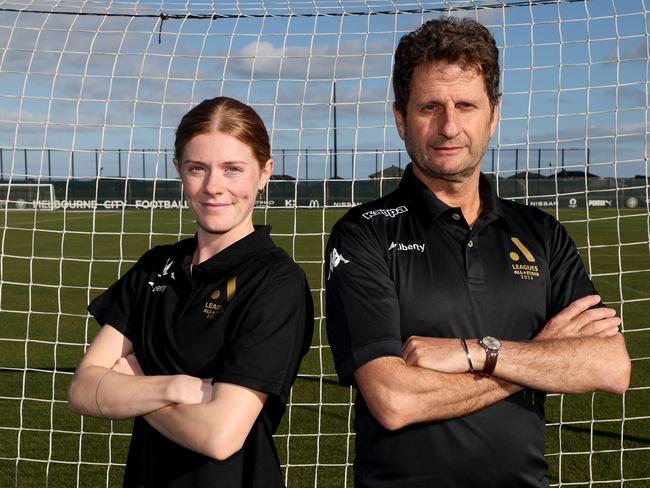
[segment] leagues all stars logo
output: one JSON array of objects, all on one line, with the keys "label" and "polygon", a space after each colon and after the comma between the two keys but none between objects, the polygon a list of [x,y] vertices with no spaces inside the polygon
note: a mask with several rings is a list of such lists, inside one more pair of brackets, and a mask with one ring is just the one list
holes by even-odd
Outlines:
[{"label": "leagues all stars logo", "polygon": [[236,275],[228,279],[225,289],[223,287],[215,289],[210,295],[208,299],[204,304],[202,312],[207,319],[213,319],[224,311],[225,305],[231,301],[234,297],[236,292]]},{"label": "leagues all stars logo", "polygon": [[517,237],[512,237],[511,240],[520,253],[513,251],[509,252],[509,257],[513,263],[511,263],[513,274],[523,280],[533,280],[539,278],[539,268],[536,264],[536,259],[532,254]]}]

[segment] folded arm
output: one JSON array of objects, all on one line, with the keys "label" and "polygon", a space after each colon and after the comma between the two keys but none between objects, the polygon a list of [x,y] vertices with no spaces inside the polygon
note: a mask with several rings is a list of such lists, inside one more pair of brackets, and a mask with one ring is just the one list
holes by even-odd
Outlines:
[{"label": "folded arm", "polygon": [[[631,365],[623,336],[619,331],[620,319],[615,316],[615,310],[608,308],[591,308],[600,302],[599,295],[590,295],[575,301],[550,320],[532,342],[504,342],[493,375],[539,390],[566,393],[577,393],[597,391],[621,394],[629,387]],[[485,350],[473,340],[471,352],[478,363],[478,368],[482,368],[485,360]]]},{"label": "folded arm", "polygon": [[187,448],[216,459],[225,459],[241,448],[268,395],[236,385],[219,383],[212,386],[209,379],[201,379],[185,375],[169,375],[145,376],[133,352],[132,343],[121,333],[109,325],[105,325],[93,341],[76,371],[68,391],[68,401],[71,409],[79,414],[116,419],[143,416],[151,425],[168,438]]},{"label": "folded arm", "polygon": [[133,345],[126,337],[107,323],[100,331],[88,349],[76,371],[68,391],[68,400],[70,409],[83,415],[120,419],[143,415],[173,403],[197,403],[203,401],[206,394],[206,386],[202,380],[185,375],[146,376],[127,372],[128,368],[124,361],[133,351]]},{"label": "folded arm", "polygon": [[214,383],[210,402],[198,404],[180,404],[167,406],[149,414],[144,417],[150,425],[171,440],[189,449],[218,460],[224,460],[241,449],[268,396],[258,391],[237,385],[225,383]]},{"label": "folded arm", "polygon": [[[630,363],[622,333],[609,337],[593,337],[524,342],[504,342],[493,375],[538,390],[562,393],[577,393],[598,391],[621,394],[629,387]],[[485,350],[475,341],[471,347],[473,356],[477,360],[478,368],[482,368],[485,360]]]},{"label": "folded arm", "polygon": [[[630,375],[630,362],[623,337],[618,331],[620,321],[612,308],[591,308],[601,300],[596,294],[576,300],[551,319],[532,341],[503,341],[496,368],[491,376],[534,389],[564,393],[577,393],[591,391],[601,391],[621,394],[628,388]],[[458,339],[412,337],[405,343],[404,352],[407,364],[453,373],[468,372],[469,364]],[[477,339],[467,341],[474,370],[481,371],[485,363],[486,353]]]},{"label": "folded arm", "polygon": [[[393,430],[415,423],[458,417],[477,411],[501,400],[525,387],[546,391],[573,392],[601,390],[619,393],[625,390],[629,384],[630,365],[622,335],[618,333],[619,320],[611,309],[591,307],[599,302],[599,296],[588,296],[575,301],[552,319],[533,341],[503,343],[495,371],[492,376],[484,376],[469,371],[469,362],[459,339],[412,337],[404,344],[404,359],[396,357],[384,357],[368,362],[355,372],[355,379],[372,414],[385,428]],[[485,350],[475,341],[467,341],[474,369],[480,371],[484,366]]]},{"label": "folded arm", "polygon": [[401,357],[383,357],[371,361],[360,367],[354,374],[355,380],[372,414],[386,429],[395,430],[411,424],[457,417],[477,411],[501,400],[522,389],[520,386],[496,378],[479,376],[474,374],[450,374],[407,364]]}]

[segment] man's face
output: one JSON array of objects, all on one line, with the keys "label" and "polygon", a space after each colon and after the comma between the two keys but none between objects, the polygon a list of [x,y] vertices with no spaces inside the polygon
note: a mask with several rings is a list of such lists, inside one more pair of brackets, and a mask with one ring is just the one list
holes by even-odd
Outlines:
[{"label": "man's face", "polygon": [[417,176],[455,182],[463,181],[480,171],[480,162],[487,148],[488,142],[496,128],[498,117],[498,104],[492,109],[485,89],[483,76],[474,69],[464,70],[458,65],[441,62],[418,65],[413,72],[410,87],[410,94],[405,115],[394,108],[397,129],[414,164],[414,171]]}]

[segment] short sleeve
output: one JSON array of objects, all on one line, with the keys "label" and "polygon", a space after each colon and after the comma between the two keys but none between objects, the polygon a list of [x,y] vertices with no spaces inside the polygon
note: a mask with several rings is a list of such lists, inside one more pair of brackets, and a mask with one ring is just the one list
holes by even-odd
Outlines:
[{"label": "short sleeve", "polygon": [[146,280],[147,273],[145,263],[147,259],[147,253],[138,260],[138,262],[131,268],[116,282],[92,301],[88,306],[88,310],[102,327],[108,323],[133,342],[132,308],[137,302],[137,292],[142,282]]},{"label": "short sleeve", "polygon": [[343,221],[336,225],[328,242],[325,264],[327,307],[327,333],[340,383],[349,384],[353,383],[353,373],[362,365],[376,358],[387,356],[402,356],[399,303],[395,284],[391,278],[382,245],[373,233],[351,222]]},{"label": "short sleeve", "polygon": [[297,374],[302,356],[307,352],[311,342],[314,316],[311,294],[304,274],[300,272],[274,274],[258,289],[237,320],[237,333],[230,345],[222,366],[212,381],[237,384],[269,394],[277,396],[281,402],[286,402],[290,389]]},{"label": "short sleeve", "polygon": [[551,280],[551,300],[549,306],[550,318],[574,301],[579,298],[596,293],[595,288],[588,275],[583,262],[575,244],[568,234],[565,228],[556,220],[549,216],[551,223],[550,257],[549,261]]}]

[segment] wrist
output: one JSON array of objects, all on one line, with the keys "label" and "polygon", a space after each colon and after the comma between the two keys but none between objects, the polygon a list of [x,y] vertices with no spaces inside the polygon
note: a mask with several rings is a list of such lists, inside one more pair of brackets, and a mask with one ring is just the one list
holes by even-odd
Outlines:
[{"label": "wrist", "polygon": [[167,376],[168,380],[165,395],[165,401],[171,403],[179,404],[180,403],[185,403],[186,399],[186,393],[191,384],[191,382],[194,378],[188,375],[180,374],[176,375]]},{"label": "wrist", "polygon": [[502,344],[500,340],[492,336],[486,336],[479,341],[479,345],[485,350],[485,361],[482,373],[485,375],[490,375],[494,372],[498,359],[499,354]]},{"label": "wrist", "polygon": [[468,367],[468,368],[466,372],[470,372],[474,371],[474,368],[467,344],[466,339],[462,338],[460,340],[464,355],[465,355],[467,361]]},{"label": "wrist", "polygon": [[474,371],[479,373],[484,370],[486,360],[486,356],[484,348],[480,345],[479,340],[472,339],[467,341],[468,348],[472,363],[474,367]]}]

